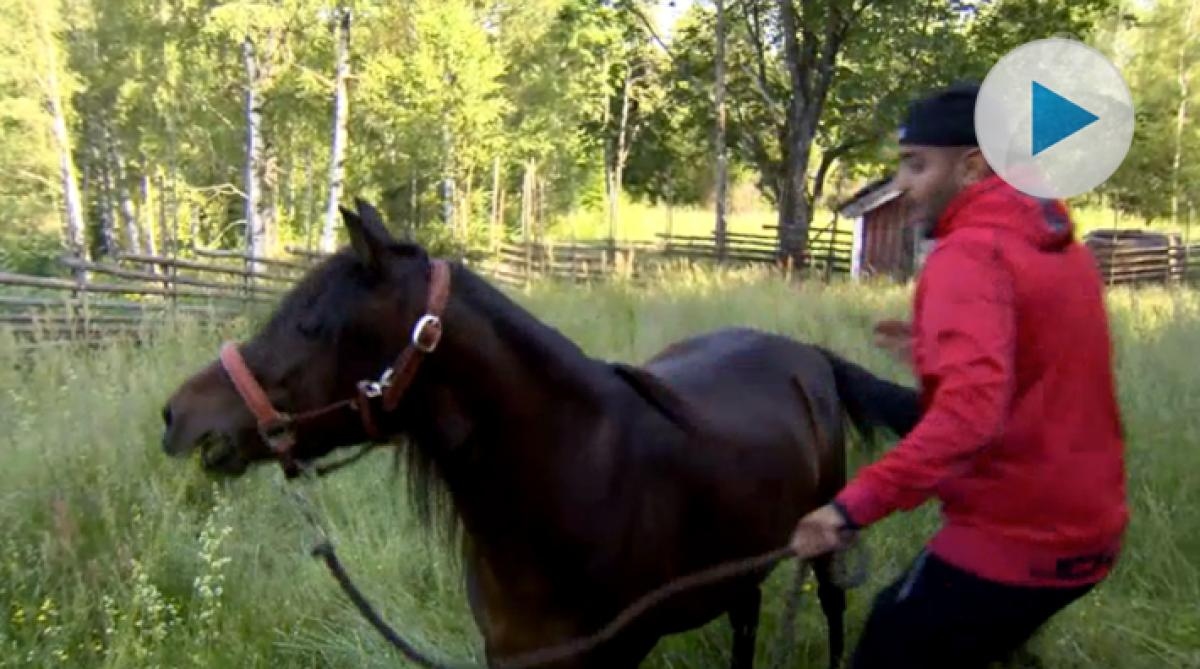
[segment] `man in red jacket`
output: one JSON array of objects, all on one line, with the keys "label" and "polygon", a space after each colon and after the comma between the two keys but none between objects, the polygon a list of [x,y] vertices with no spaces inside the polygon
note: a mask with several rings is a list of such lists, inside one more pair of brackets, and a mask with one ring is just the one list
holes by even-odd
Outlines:
[{"label": "man in red jacket", "polygon": [[974,130],[975,86],[952,88],[912,104],[902,132],[897,184],[936,244],[922,271],[915,293],[911,349],[923,410],[917,424],[879,461],[862,469],[831,503],[801,519],[792,544],[801,555],[837,549],[855,532],[899,510],[912,510],[933,496],[941,500],[944,524],[905,574],[878,594],[852,661],[854,669],[920,667],[981,668],[1019,648],[1047,620],[1103,580],[1114,565],[1127,522],[1122,429],[1116,397],[1103,286],[1089,251],[1073,239],[1073,224],[1063,204],[1022,194],[992,172],[977,145]]}]

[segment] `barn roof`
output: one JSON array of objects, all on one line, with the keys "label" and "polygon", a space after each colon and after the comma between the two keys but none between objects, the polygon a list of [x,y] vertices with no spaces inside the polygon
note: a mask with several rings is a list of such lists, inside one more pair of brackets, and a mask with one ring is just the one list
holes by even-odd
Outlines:
[{"label": "barn roof", "polygon": [[849,218],[856,218],[885,204],[897,198],[900,194],[900,190],[894,187],[892,183],[892,176],[890,175],[868,184],[855,193],[846,201],[838,205],[838,213],[842,216]]}]

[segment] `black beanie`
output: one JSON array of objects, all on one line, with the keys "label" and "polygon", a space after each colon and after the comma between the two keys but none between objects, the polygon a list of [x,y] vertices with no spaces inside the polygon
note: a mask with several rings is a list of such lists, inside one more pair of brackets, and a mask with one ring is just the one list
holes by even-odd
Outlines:
[{"label": "black beanie", "polygon": [[954,85],[939,92],[911,103],[899,134],[899,144],[937,146],[978,146],[974,122],[975,106],[979,91],[979,85],[972,83],[963,83]]}]

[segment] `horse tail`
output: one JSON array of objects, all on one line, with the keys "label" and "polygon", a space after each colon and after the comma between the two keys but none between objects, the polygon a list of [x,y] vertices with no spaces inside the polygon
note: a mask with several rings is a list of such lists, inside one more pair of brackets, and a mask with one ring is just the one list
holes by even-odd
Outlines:
[{"label": "horse tail", "polygon": [[831,366],[839,398],[854,427],[866,441],[872,440],[876,428],[884,428],[901,438],[916,426],[922,413],[919,393],[914,389],[884,379],[833,352],[818,346],[817,348],[829,362]]}]

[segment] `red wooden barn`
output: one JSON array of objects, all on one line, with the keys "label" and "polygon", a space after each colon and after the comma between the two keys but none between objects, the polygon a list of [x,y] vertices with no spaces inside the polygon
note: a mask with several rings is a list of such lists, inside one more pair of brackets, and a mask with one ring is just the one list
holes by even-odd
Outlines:
[{"label": "red wooden barn", "polygon": [[923,259],[926,247],[909,217],[906,204],[900,196],[900,191],[893,186],[891,178],[887,177],[868,184],[839,206],[838,215],[855,221],[851,265],[851,277],[877,276],[884,275],[900,281],[906,281],[916,273]]}]

